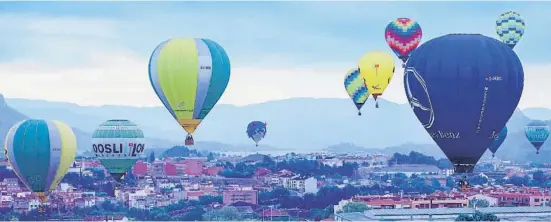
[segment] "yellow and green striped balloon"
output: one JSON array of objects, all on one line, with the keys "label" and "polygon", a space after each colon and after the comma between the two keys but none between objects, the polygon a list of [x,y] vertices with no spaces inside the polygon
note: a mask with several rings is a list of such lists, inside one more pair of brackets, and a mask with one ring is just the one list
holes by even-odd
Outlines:
[{"label": "yellow and green striped balloon", "polygon": [[520,40],[524,33],[525,29],[525,22],[518,12],[509,11],[500,15],[496,21],[496,31],[501,40],[510,47],[514,48],[515,46]]},{"label": "yellow and green striped balloon", "polygon": [[153,88],[159,98],[170,113],[188,133],[188,139],[186,139],[186,145],[193,145],[193,139],[191,135],[200,123],[208,114],[218,101],[224,92],[229,81],[230,75],[230,62],[228,56],[223,48],[213,40],[198,38],[177,38],[168,40],[157,46],[151,56],[149,64],[149,77]]},{"label": "yellow and green striped balloon", "polygon": [[4,146],[6,157],[10,165],[16,174],[29,190],[30,190],[44,202],[47,201],[48,194],[53,191],[64,176],[74,161],[76,153],[77,141],[71,127],[59,121],[48,121],[44,120],[30,119],[15,124],[8,132],[6,137]]},{"label": "yellow and green striped balloon", "polygon": [[357,69],[352,69],[347,72],[344,79],[344,85],[347,92],[350,97],[353,101],[355,105],[358,110],[358,115],[362,115],[361,114],[360,110],[367,100],[370,94],[366,85],[364,78],[360,76],[360,71],[356,68]]}]

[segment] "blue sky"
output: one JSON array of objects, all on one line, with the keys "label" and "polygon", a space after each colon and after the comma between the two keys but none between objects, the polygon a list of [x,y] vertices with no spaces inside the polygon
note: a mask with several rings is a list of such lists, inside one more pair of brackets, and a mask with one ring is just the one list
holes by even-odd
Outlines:
[{"label": "blue sky", "polygon": [[[384,50],[391,53],[383,37],[383,31],[388,22],[397,17],[409,17],[418,21],[423,29],[423,40],[450,33],[479,33],[496,38],[495,21],[498,15],[506,11],[513,10],[521,14],[527,23],[526,33],[515,49],[526,67],[537,75],[551,64],[548,42],[551,37],[548,24],[551,19],[551,2],[132,2],[37,2],[0,2],[0,28],[3,41],[0,41],[0,67],[8,67],[10,72],[18,72],[17,65],[24,64],[27,75],[43,76],[49,74],[75,72],[101,84],[100,76],[92,73],[135,73],[137,87],[148,88],[138,92],[148,96],[145,102],[124,102],[125,97],[93,100],[88,99],[99,90],[93,88],[79,87],[79,91],[87,92],[89,96],[71,97],[62,92],[50,95],[25,93],[12,89],[5,93],[7,97],[29,97],[76,102],[80,104],[119,104],[156,105],[157,101],[146,80],[146,70],[131,67],[125,63],[138,64],[145,63],[154,47],[162,41],[174,37],[206,37],[219,42],[229,53],[234,70],[228,91],[223,98],[223,103],[244,104],[298,96],[321,97],[347,97],[341,85],[344,72],[354,65],[362,54],[370,50]],[[395,78],[396,83],[388,94],[388,99],[398,102],[405,102],[399,79]],[[260,90],[265,92],[263,97],[255,97],[246,92]],[[58,76],[65,85],[74,83],[67,78]],[[129,76],[118,76],[121,81],[135,77]],[[538,105],[530,101],[528,106]]]}]

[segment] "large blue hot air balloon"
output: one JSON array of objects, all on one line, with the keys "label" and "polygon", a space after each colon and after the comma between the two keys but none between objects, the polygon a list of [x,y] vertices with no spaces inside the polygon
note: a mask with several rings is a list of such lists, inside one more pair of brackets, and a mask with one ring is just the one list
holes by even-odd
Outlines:
[{"label": "large blue hot air balloon", "polygon": [[495,154],[497,150],[505,140],[508,132],[507,127],[504,127],[498,135],[497,133],[493,135],[494,141],[493,141],[488,149],[492,152],[492,156],[495,156]]},{"label": "large blue hot air balloon", "polygon": [[513,113],[519,101],[523,90],[524,76],[522,65],[518,57],[512,49],[498,40],[478,34],[451,34],[429,40],[413,52],[406,65],[404,80],[404,87],[410,104],[415,114],[433,139],[453,164],[456,173],[472,173],[475,165],[494,140],[492,136],[501,131]]},{"label": "large blue hot air balloon", "polygon": [[541,147],[545,142],[549,136],[550,132],[550,128],[548,124],[543,121],[539,120],[535,120],[531,122],[525,127],[525,134],[527,138],[530,142],[536,149],[537,150],[537,154],[539,154],[539,150]]},{"label": "large blue hot air balloon", "polygon": [[253,121],[248,124],[246,134],[247,132],[248,137],[252,139],[255,143],[257,147],[258,146],[258,142],[264,138],[266,134],[267,131],[266,126],[267,124],[263,122],[259,121]]}]

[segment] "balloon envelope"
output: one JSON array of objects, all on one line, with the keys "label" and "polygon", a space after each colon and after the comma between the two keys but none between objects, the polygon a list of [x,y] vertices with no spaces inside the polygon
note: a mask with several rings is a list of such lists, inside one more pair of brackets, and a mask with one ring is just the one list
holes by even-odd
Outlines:
[{"label": "balloon envelope", "polygon": [[419,24],[415,21],[409,18],[398,18],[388,24],[385,30],[385,39],[389,46],[398,57],[401,60],[405,63],[410,56],[410,55],[418,46],[422,38],[422,30]]},{"label": "balloon envelope", "polygon": [[36,195],[43,201],[46,201],[49,193],[54,190],[73,163],[76,155],[77,141],[71,127],[59,121],[51,121],[32,119],[20,122],[14,125],[7,134],[5,141],[5,153],[9,163],[16,174],[26,187]]},{"label": "balloon envelope", "polygon": [[540,120],[535,120],[531,122],[525,127],[525,134],[527,138],[530,142],[536,149],[539,154],[539,150],[548,138],[550,133],[550,129],[549,125],[545,122]]},{"label": "balloon envelope", "polygon": [[358,69],[350,69],[346,74],[344,80],[344,85],[347,92],[350,97],[353,101],[359,111],[368,99],[369,95],[368,89],[365,83],[365,81],[360,75]]},{"label": "balloon envelope", "polygon": [[384,90],[386,89],[392,78],[395,70],[394,58],[387,53],[379,51],[373,51],[365,54],[361,57],[358,65],[361,77],[365,78],[365,82],[368,87],[369,93],[373,95],[374,99],[383,94]]},{"label": "balloon envelope", "polygon": [[520,99],[523,89],[524,75],[521,62],[513,50],[497,40],[486,36],[475,34],[452,34],[435,38],[425,43],[413,52],[406,65],[404,80],[404,86],[408,100],[415,114],[433,139],[454,165],[457,173],[470,173],[482,155],[494,140],[492,136],[501,131],[513,113]]},{"label": "balloon envelope", "polygon": [[168,40],[160,44],[154,51],[151,56],[149,64],[149,76],[151,84],[158,97],[170,113],[189,134],[192,134],[200,123],[208,114],[218,101],[224,92],[229,81],[230,75],[230,62],[228,56],[223,48],[214,41],[207,39],[178,38]]},{"label": "balloon envelope", "polygon": [[507,127],[504,127],[499,134],[495,134],[494,137],[494,141],[493,141],[488,149],[494,154],[495,154],[498,148],[499,148],[506,138],[508,132]]},{"label": "balloon envelope", "polygon": [[130,121],[126,120],[109,120],[99,125],[92,135],[92,147],[95,155],[106,169],[113,177],[118,182],[120,182],[125,173],[130,170],[143,153],[146,145],[143,132],[137,125]]},{"label": "balloon envelope", "polygon": [[258,142],[264,138],[267,132],[266,125],[264,122],[258,121],[252,121],[252,122],[248,124],[246,134],[247,132],[248,137],[252,139],[257,145],[258,143]]},{"label": "balloon envelope", "polygon": [[510,11],[500,15],[496,21],[496,31],[501,40],[510,47],[513,48],[519,41],[524,33],[525,27],[525,23],[523,18],[519,14],[515,12]]}]

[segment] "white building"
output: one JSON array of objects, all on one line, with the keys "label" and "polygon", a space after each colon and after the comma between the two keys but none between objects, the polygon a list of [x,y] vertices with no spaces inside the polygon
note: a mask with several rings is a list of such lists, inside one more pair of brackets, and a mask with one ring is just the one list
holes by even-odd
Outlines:
[{"label": "white building", "polygon": [[498,198],[496,198],[481,194],[474,194],[476,195],[468,196],[467,198],[469,201],[474,200],[484,200],[488,202],[490,207],[498,206]]},{"label": "white building", "polygon": [[316,194],[318,191],[318,186],[317,182],[318,182],[316,178],[312,177],[310,177],[304,181],[304,192],[307,193],[311,193]]}]

